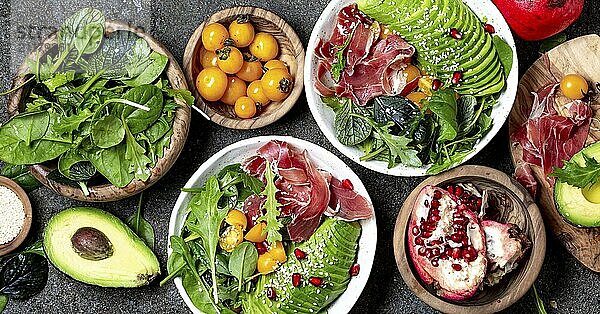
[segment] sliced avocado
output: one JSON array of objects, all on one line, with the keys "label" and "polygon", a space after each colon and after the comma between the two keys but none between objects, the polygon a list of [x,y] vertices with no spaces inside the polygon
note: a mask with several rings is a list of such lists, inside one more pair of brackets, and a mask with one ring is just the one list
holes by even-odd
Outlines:
[{"label": "sliced avocado", "polygon": [[46,227],[44,234],[44,249],[48,258],[56,268],[71,277],[81,282],[104,287],[138,287],[148,284],[160,274],[159,264],[155,255],[131,229],[115,216],[99,209],[88,207],[78,207],[64,210],[53,216]]},{"label": "sliced avocado", "polygon": [[[359,224],[328,218],[321,225],[309,239],[296,247],[306,252],[306,258],[302,260],[296,259],[293,254],[289,254],[288,260],[273,273],[260,277],[255,288],[243,302],[242,306],[245,313],[319,313],[345,291],[350,280],[349,270],[355,261],[361,229]],[[299,287],[292,287],[291,278],[293,273],[299,273],[303,279]],[[309,278],[314,276],[324,279],[324,285],[318,288],[309,283]],[[276,300],[271,300],[265,295],[268,287],[273,287],[276,291]]]},{"label": "sliced avocado", "polygon": [[[565,220],[575,225],[583,227],[600,227],[600,203],[591,202],[598,200],[600,192],[600,188],[594,185],[581,189],[570,185],[557,179],[554,191],[554,196],[556,207]],[[585,148],[577,154],[573,156],[571,160],[576,162],[583,166],[585,162],[582,154],[600,161],[600,141]]]}]

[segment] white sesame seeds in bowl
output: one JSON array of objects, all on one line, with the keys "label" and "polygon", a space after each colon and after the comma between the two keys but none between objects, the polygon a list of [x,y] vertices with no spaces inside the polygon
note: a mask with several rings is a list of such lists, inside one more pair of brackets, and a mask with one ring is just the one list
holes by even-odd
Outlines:
[{"label": "white sesame seeds in bowl", "polygon": [[[306,59],[304,71],[304,82],[308,105],[315,120],[323,133],[336,149],[355,162],[371,170],[388,175],[408,177],[426,175],[430,166],[416,167],[411,167],[400,165],[390,169],[387,162],[377,160],[363,161],[360,159],[364,154],[359,148],[343,145],[337,138],[334,124],[335,114],[331,109],[322,102],[320,96],[314,86],[317,78],[319,61],[315,55],[315,49],[320,39],[328,40],[333,30],[338,12],[343,8],[357,2],[357,0],[332,0],[324,10],[313,29],[306,51]],[[491,115],[493,126],[490,130],[474,147],[473,151],[465,157],[461,164],[455,164],[453,168],[465,163],[477,154],[490,142],[503,126],[511,111],[516,96],[518,83],[518,64],[516,48],[511,31],[503,16],[490,0],[463,0],[474,12],[481,19],[486,18],[488,22],[494,26],[497,35],[506,41],[513,51],[513,62],[511,70],[506,82],[506,88],[500,95],[497,103],[493,109]]]},{"label": "white sesame seeds in bowl", "polygon": [[26,192],[15,182],[5,177],[0,176],[0,214],[2,218],[0,221],[0,256],[10,253],[21,245],[29,232],[32,219],[32,207]]},{"label": "white sesame seeds in bowl", "polygon": [[[352,182],[354,190],[371,202],[368,192],[358,176],[339,158],[325,149],[315,144],[292,137],[284,136],[263,136],[243,140],[228,146],[218,152],[201,165],[186,183],[184,188],[197,188],[202,186],[210,176],[215,175],[224,167],[228,165],[242,162],[247,158],[256,154],[256,150],[272,140],[282,141],[302,150],[306,150],[311,161],[318,168],[329,172],[335,177],[348,179]],[[358,299],[368,280],[373,264],[377,241],[377,227],[374,213],[371,218],[359,221],[362,229],[358,244],[358,250],[356,262],[361,266],[358,275],[352,277],[345,292],[326,308],[328,314],[345,314],[350,311]],[[188,204],[191,197],[191,193],[181,193],[175,204],[170,218],[169,229],[169,236],[180,234],[187,215]],[[183,287],[181,277],[174,280],[178,291],[186,304],[193,313],[198,314],[202,313],[194,305]],[[172,250],[169,246],[168,255],[172,254]]]}]

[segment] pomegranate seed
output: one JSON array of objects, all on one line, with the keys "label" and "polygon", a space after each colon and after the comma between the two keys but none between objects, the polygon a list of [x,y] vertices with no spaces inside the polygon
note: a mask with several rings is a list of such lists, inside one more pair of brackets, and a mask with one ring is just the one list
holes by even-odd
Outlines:
[{"label": "pomegranate seed", "polygon": [[434,222],[438,222],[441,218],[439,215],[435,215],[431,217],[431,220]]},{"label": "pomegranate seed", "polygon": [[437,209],[433,209],[430,211],[430,215],[434,216],[438,216],[440,215],[440,211]]},{"label": "pomegranate seed", "polygon": [[323,279],[318,277],[311,277],[310,276],[309,281],[313,286],[317,286],[318,287],[323,285]]},{"label": "pomegranate seed", "polygon": [[465,260],[469,261],[474,257],[469,253],[471,252],[469,252],[465,249],[462,254]]},{"label": "pomegranate seed", "polygon": [[477,208],[481,208],[482,204],[482,200],[481,198],[477,198],[476,202]]},{"label": "pomegranate seed", "polygon": [[449,186],[448,185],[447,190],[450,194],[454,194],[454,188],[453,186]]},{"label": "pomegranate seed", "polygon": [[455,231],[457,230],[461,230],[465,229],[465,226],[460,224],[453,224],[452,226]]},{"label": "pomegranate seed", "polygon": [[438,258],[434,258],[431,262],[432,266],[434,267],[438,267],[439,265],[439,260]]},{"label": "pomegranate seed", "polygon": [[342,179],[342,187],[347,188],[345,189],[353,190],[353,186],[352,182],[348,179],[344,179],[343,181]]},{"label": "pomegranate seed", "polygon": [[458,271],[462,270],[462,266],[459,264],[452,264],[452,268],[456,271]]},{"label": "pomegranate seed", "polygon": [[462,257],[462,252],[460,248],[453,248],[452,247],[451,252],[449,255],[453,257],[451,258],[458,259]]},{"label": "pomegranate seed", "polygon": [[461,197],[459,196],[463,195],[464,190],[461,186],[457,186],[455,189],[455,193],[454,193],[455,195]]},{"label": "pomegranate seed", "polygon": [[422,234],[422,237],[425,238],[430,238],[432,236],[432,232],[428,231],[424,231]]},{"label": "pomegranate seed", "polygon": [[433,257],[433,252],[431,248],[427,248],[425,251],[425,256],[429,259]]},{"label": "pomegranate seed", "polygon": [[418,250],[418,254],[421,256],[425,256],[426,252],[426,248],[424,247],[420,247]]},{"label": "pomegranate seed", "polygon": [[453,214],[453,218],[456,218],[464,216],[459,212],[454,212]]},{"label": "pomegranate seed", "polygon": [[441,254],[439,258],[444,260],[447,259],[448,259],[448,255],[444,253],[442,254]]},{"label": "pomegranate seed", "polygon": [[465,238],[462,239],[461,244],[463,247],[467,247],[469,243],[469,239],[465,237]]},{"label": "pomegranate seed", "polygon": [[461,240],[462,239],[466,237],[466,232],[463,230],[458,230],[454,233],[457,234],[460,236]]},{"label": "pomegranate seed", "polygon": [[294,287],[298,287],[301,283],[302,279],[300,274],[298,273],[294,273],[292,276],[292,283]]},{"label": "pomegranate seed", "polygon": [[431,203],[431,207],[434,209],[438,209],[440,205],[440,202],[437,200],[432,200]]},{"label": "pomegranate seed", "polygon": [[422,237],[416,237],[415,240],[415,244],[419,245],[423,245],[424,243],[424,241]]},{"label": "pomegranate seed", "polygon": [[268,287],[266,291],[266,294],[269,299],[274,300],[276,299],[276,290],[272,287]]},{"label": "pomegranate seed", "polygon": [[462,239],[462,237],[457,233],[453,233],[450,237],[450,238],[453,242],[460,243],[461,243]]},{"label": "pomegranate seed", "polygon": [[434,256],[439,256],[441,253],[439,248],[433,248],[431,252],[433,253],[430,253]]},{"label": "pomegranate seed", "polygon": [[490,24],[485,24],[484,27],[485,31],[491,34],[494,34],[496,31],[494,26]]},{"label": "pomegranate seed", "polygon": [[255,245],[255,246],[259,255],[261,255],[267,252],[268,251],[268,247],[266,243],[264,242],[258,242],[253,244]]},{"label": "pomegranate seed", "polygon": [[296,248],[294,251],[294,253],[295,257],[299,260],[301,260],[305,258],[306,258],[306,253],[301,250],[302,249]]},{"label": "pomegranate seed", "polygon": [[462,203],[458,205],[457,208],[458,211],[463,211],[469,208],[464,204],[463,205]]},{"label": "pomegranate seed", "polygon": [[442,242],[442,241],[438,239],[439,240],[434,240],[430,242],[432,243],[429,243],[433,246],[436,246],[441,244]]},{"label": "pomegranate seed", "polygon": [[437,91],[442,87],[443,83],[442,81],[438,79],[434,79],[432,83],[432,89],[433,91]]},{"label": "pomegranate seed", "polygon": [[451,28],[450,31],[450,36],[455,39],[459,40],[463,37],[461,32],[457,29],[455,28]]},{"label": "pomegranate seed", "polygon": [[436,190],[434,192],[433,198],[437,200],[441,199],[442,195],[440,191]]},{"label": "pomegranate seed", "polygon": [[360,265],[358,263],[354,263],[356,264],[353,264],[350,270],[350,275],[353,276],[353,277],[358,275],[360,271]]},{"label": "pomegranate seed", "polygon": [[459,71],[455,71],[452,76],[451,83],[455,85],[458,85],[462,79],[463,73]]},{"label": "pomegranate seed", "polygon": [[420,233],[420,231],[418,227],[416,226],[415,225],[412,229],[412,233],[414,236],[418,236]]}]

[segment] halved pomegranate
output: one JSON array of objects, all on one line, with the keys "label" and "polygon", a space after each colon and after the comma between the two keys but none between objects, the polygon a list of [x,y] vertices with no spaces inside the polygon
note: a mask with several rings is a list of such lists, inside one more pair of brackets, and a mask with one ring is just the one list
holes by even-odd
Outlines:
[{"label": "halved pomegranate", "polygon": [[507,274],[517,268],[519,262],[532,245],[526,234],[516,225],[512,224],[505,224],[490,220],[483,220],[481,225],[486,237],[487,258],[489,262],[487,275],[484,282],[488,285],[492,285],[496,284]]},{"label": "halved pomegranate", "polygon": [[431,186],[426,186],[421,191],[414,206],[409,223],[408,236],[408,242],[409,252],[416,270],[423,281],[427,284],[433,284],[439,296],[452,300],[464,300],[475,294],[485,277],[487,265],[485,239],[484,233],[480,226],[478,216],[461,199],[463,188],[452,188],[452,194],[447,190]]}]

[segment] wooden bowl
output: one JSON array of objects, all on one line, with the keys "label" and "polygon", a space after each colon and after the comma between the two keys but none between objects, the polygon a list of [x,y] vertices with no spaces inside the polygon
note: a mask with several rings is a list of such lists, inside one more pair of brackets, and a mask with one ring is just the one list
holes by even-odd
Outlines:
[{"label": "wooden bowl", "polygon": [[[271,12],[257,7],[232,7],[218,12],[212,15],[195,30],[188,42],[184,54],[183,65],[187,81],[196,99],[196,109],[200,110],[208,119],[222,126],[234,129],[256,129],[270,124],[278,120],[292,108],[302,93],[303,87],[303,73],[305,52],[301,42],[294,30],[282,18]],[[236,116],[233,107],[222,103],[204,101],[195,88],[195,80],[202,68],[201,64],[197,58],[202,47],[201,34],[205,26],[212,23],[219,22],[226,26],[236,19],[240,15],[248,15],[254,27],[256,32],[266,32],[271,34],[278,40],[280,53],[278,58],[287,64],[291,75],[294,77],[294,85],[293,89],[287,98],[281,102],[272,102],[261,111],[256,117],[249,119],[241,119]]]},{"label": "wooden bowl", "polygon": [[[530,289],[538,275],[542,266],[545,254],[546,244],[546,237],[543,222],[539,211],[535,203],[526,190],[515,181],[502,172],[490,168],[479,166],[463,166],[437,176],[430,177],[414,189],[403,205],[397,218],[394,233],[394,250],[397,266],[404,280],[412,291],[427,304],[440,311],[447,313],[488,313],[499,312],[516,302]],[[433,287],[424,284],[416,272],[408,253],[407,240],[408,224],[414,203],[421,189],[427,185],[444,186],[442,185],[473,182],[478,186],[483,186],[491,190],[490,196],[505,207],[499,208],[500,216],[499,221],[505,223],[509,222],[518,225],[528,236],[532,243],[532,247],[528,254],[519,263],[519,267],[504,278],[496,286],[486,287],[471,298],[464,301],[451,301],[443,299],[435,294]]]},{"label": "wooden bowl", "polygon": [[2,176],[0,176],[0,186],[5,186],[15,192],[23,204],[24,208],[25,215],[24,222],[23,226],[20,232],[14,239],[7,243],[0,245],[0,256],[3,256],[13,251],[21,245],[27,236],[29,232],[31,226],[32,220],[32,207],[29,199],[26,193],[17,183],[10,179]]},{"label": "wooden bowl", "polygon": [[[158,160],[155,166],[151,171],[151,175],[147,181],[135,180],[123,188],[119,188],[109,183],[88,187],[90,194],[85,196],[80,188],[67,185],[50,180],[46,176],[56,167],[45,164],[34,165],[30,167],[31,173],[44,185],[57,193],[76,200],[91,202],[106,202],[119,200],[136,194],[153,185],[168,171],[175,162],[182,150],[188,134],[191,117],[190,107],[178,99],[174,99],[180,106],[176,109],[173,125],[173,133],[170,146],[165,151],[163,157]],[[173,56],[163,45],[141,29],[119,21],[106,21],[106,34],[119,30],[128,30],[145,39],[153,50],[167,56],[169,60],[166,70],[167,78],[174,89],[189,89],[182,71]],[[26,95],[30,92],[25,87],[12,94],[8,102],[8,111],[11,116],[16,115],[25,104]],[[56,46],[56,33],[53,33],[36,49],[27,57],[33,59],[39,54],[43,55]],[[17,77],[13,82],[13,87],[22,84],[27,78],[27,66],[24,62],[17,70]]]},{"label": "wooden bowl", "polygon": [[[567,74],[578,73],[590,81],[600,83],[600,36],[593,34],[571,40],[557,47],[545,54],[534,63],[523,76],[519,84],[517,97],[509,119],[509,133],[511,134],[527,120],[533,101],[533,96],[530,92],[536,91],[549,83],[560,79]],[[542,169],[537,166],[531,166],[533,174],[539,184],[538,200],[542,214],[546,224],[556,237],[574,257],[586,267],[595,272],[600,272],[600,228],[579,228],[565,221],[556,208],[554,200],[554,186],[548,182]],[[586,145],[594,143],[600,140],[600,103],[597,99],[591,103],[594,114]],[[523,158],[523,151],[521,146],[511,145],[510,149],[513,162],[516,168],[524,163]]]}]

